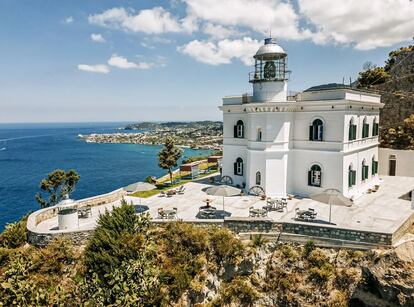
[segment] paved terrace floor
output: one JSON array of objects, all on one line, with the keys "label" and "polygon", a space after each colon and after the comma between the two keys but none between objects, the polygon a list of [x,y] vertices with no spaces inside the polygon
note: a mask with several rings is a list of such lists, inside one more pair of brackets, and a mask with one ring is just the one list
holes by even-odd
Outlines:
[{"label": "paved terrace floor", "polygon": [[[397,230],[410,216],[414,212],[411,208],[411,202],[399,198],[403,195],[414,189],[414,178],[408,177],[383,177],[379,190],[375,193],[366,194],[357,199],[352,207],[346,207],[332,206],[332,222],[336,225],[333,227],[376,232],[392,233]],[[168,209],[177,208],[177,218],[187,221],[196,221],[200,206],[204,206],[203,201],[207,196],[204,190],[212,185],[202,181],[186,183],[185,194],[168,197],[161,197],[156,195],[146,199],[141,199],[134,197],[126,197],[127,201],[133,203],[136,207],[137,212],[149,212],[153,219],[157,219],[159,208]],[[283,212],[270,211],[268,217],[279,222],[285,222],[328,226],[329,214],[329,206],[306,198],[301,199],[288,200],[287,210]],[[237,217],[249,217],[249,207],[261,208],[267,203],[254,196],[235,196],[233,197],[225,197],[224,208],[226,216]],[[100,212],[106,209],[110,210],[113,206],[118,206],[120,201],[103,206],[95,207],[91,218],[78,220],[80,228],[87,228],[95,225]],[[318,213],[315,222],[300,222],[294,220],[295,208],[305,209],[312,208]],[[38,224],[39,230],[48,230],[57,229],[57,216]],[[211,204],[219,210],[223,210],[223,197],[208,196],[215,201]]]}]

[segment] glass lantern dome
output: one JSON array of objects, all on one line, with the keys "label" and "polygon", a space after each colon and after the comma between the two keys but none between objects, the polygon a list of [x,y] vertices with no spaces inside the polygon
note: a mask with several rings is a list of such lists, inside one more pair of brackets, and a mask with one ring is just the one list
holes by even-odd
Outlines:
[{"label": "glass lantern dome", "polygon": [[257,82],[276,81],[284,81],[288,80],[287,61],[287,54],[282,47],[277,44],[275,38],[266,38],[264,41],[264,45],[260,47],[254,56],[255,62],[255,71],[249,74],[249,81],[253,83]]}]

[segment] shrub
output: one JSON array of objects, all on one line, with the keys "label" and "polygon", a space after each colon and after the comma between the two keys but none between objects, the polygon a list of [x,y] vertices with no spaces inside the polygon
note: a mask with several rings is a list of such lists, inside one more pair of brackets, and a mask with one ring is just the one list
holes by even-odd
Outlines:
[{"label": "shrub", "polygon": [[299,257],[298,253],[292,246],[288,244],[285,244],[280,247],[280,249],[281,257],[286,260],[288,261],[292,261],[297,259]]},{"label": "shrub", "polygon": [[157,297],[159,289],[159,271],[153,260],[143,256],[136,259],[128,259],[121,263],[119,267],[115,267],[112,272],[106,275],[106,281],[100,280],[97,274],[93,274],[90,278],[85,278],[82,285],[82,295],[83,300],[93,306],[104,306],[108,305],[117,306],[150,306],[155,305],[154,299]]},{"label": "shrub", "polygon": [[5,230],[0,235],[0,247],[12,248],[16,248],[26,243],[26,232],[27,216],[18,221],[7,225],[6,224]]},{"label": "shrub", "polygon": [[313,250],[315,249],[315,245],[313,241],[311,240],[309,240],[309,242],[308,240],[304,246],[303,250],[303,254],[305,258],[309,258],[308,257]]},{"label": "shrub", "polygon": [[308,261],[311,266],[320,267],[326,263],[329,263],[329,260],[322,249],[317,248],[311,252],[310,253],[307,259],[308,259]]},{"label": "shrub", "polygon": [[134,206],[128,204],[123,200],[121,206],[112,210],[112,212],[107,211],[99,217],[98,224],[85,250],[84,257],[84,263],[87,269],[92,273],[97,273],[100,279],[105,278],[105,274],[111,273],[114,268],[120,266],[123,261],[130,259],[135,259],[151,245],[148,241],[147,233],[150,227],[148,215],[136,215]]},{"label": "shrub", "polygon": [[235,302],[241,305],[251,305],[255,301],[260,298],[260,294],[250,283],[247,278],[237,277],[230,282],[223,284],[220,288],[218,298],[214,300],[211,304],[213,306],[221,306]]},{"label": "shrub", "polygon": [[210,239],[210,243],[213,250],[213,253],[218,263],[225,261],[231,263],[236,263],[243,254],[244,250],[244,247],[241,241],[235,237],[233,233],[227,229],[215,227],[209,230]]},{"label": "shrub", "polygon": [[358,272],[354,269],[350,268],[352,269],[342,269],[337,271],[335,277],[334,282],[337,288],[341,289],[342,290],[346,290],[357,280]]},{"label": "shrub", "polygon": [[311,280],[315,281],[316,283],[323,284],[327,282],[333,274],[334,271],[334,267],[329,263],[324,263],[322,266],[318,267],[314,267],[310,268],[309,272],[309,276]]},{"label": "shrub", "polygon": [[265,238],[264,238],[262,234],[257,234],[259,235],[253,235],[251,239],[251,245],[254,247],[259,248],[263,246],[268,243],[268,240]]}]

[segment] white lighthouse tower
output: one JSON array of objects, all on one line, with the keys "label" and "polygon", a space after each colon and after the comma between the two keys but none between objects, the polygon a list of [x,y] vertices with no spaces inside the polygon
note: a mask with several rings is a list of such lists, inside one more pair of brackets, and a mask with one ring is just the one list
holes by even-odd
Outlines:
[{"label": "white lighthouse tower", "polygon": [[356,197],[378,181],[378,133],[379,109],[384,106],[380,101],[380,96],[360,91],[340,84],[320,86],[306,90],[292,97],[287,94],[288,75],[287,64],[287,53],[276,42],[275,38],[267,38],[264,43],[253,56],[255,60],[254,71],[249,74],[249,81],[253,86],[253,94],[224,97],[220,109],[223,113],[223,144],[222,183],[231,184],[241,187],[251,194],[264,193],[269,196],[285,196],[289,194],[308,196],[313,193],[320,192],[327,188],[336,188],[349,197]]},{"label": "white lighthouse tower", "polygon": [[287,72],[286,68],[287,60],[287,55],[283,49],[283,48],[276,44],[276,40],[273,38],[267,38],[264,45],[260,47],[256,54],[254,55],[255,63],[255,71],[250,74],[250,81],[253,85],[253,101],[262,102],[277,102],[286,101],[287,93]]}]

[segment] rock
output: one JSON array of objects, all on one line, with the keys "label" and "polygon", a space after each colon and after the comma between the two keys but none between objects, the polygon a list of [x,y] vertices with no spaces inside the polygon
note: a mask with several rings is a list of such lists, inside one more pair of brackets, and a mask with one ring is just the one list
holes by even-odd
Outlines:
[{"label": "rock", "polygon": [[240,275],[250,275],[253,273],[254,269],[254,264],[252,260],[248,259],[244,259],[239,265],[238,267],[237,274]]}]

